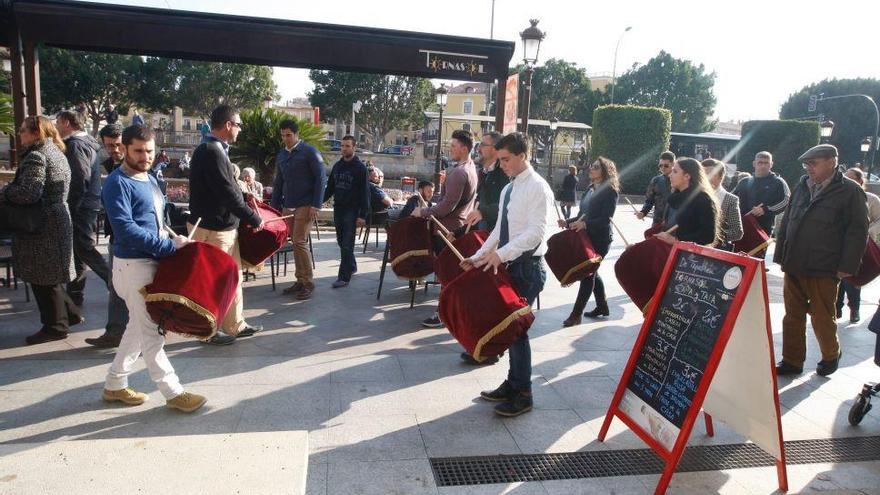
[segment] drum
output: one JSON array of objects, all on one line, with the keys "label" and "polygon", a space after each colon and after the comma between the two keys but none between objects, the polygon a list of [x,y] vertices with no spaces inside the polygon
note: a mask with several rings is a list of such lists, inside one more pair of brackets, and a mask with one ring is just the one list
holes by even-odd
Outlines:
[{"label": "drum", "polygon": [[586,232],[582,230],[578,232],[566,229],[551,236],[547,242],[547,250],[545,256],[548,265],[563,287],[567,286],[584,279],[595,272],[598,268],[603,257],[596,252]]},{"label": "drum", "polygon": [[[770,239],[770,237],[759,224],[756,217],[750,214],[742,215],[743,238],[733,243],[733,251],[748,253],[761,245]],[[754,254],[755,257],[762,258],[765,256],[766,248]]]},{"label": "drum", "polygon": [[289,233],[286,221],[281,220],[269,221],[280,217],[282,213],[263,202],[256,201],[257,210],[264,222],[263,229],[257,230],[249,226],[240,225],[238,231],[240,256],[243,267],[261,269],[264,262],[286,243]]},{"label": "drum", "polygon": [[145,298],[147,310],[152,320],[157,323],[162,332],[171,332],[198,338],[209,338],[213,336],[233,303],[239,281],[239,267],[231,256],[215,246],[202,242],[192,242],[180,249],[173,255],[160,260],[153,282],[140,290]]},{"label": "drum", "polygon": [[639,309],[644,311],[660,281],[667,260],[673,246],[655,238],[651,238],[632,245],[623,252],[615,264],[615,274],[622,288]]},{"label": "drum", "polygon": [[430,221],[419,217],[407,217],[389,225],[389,261],[393,271],[398,277],[409,280],[421,280],[434,271],[434,260],[432,240],[432,233]]},{"label": "drum", "polygon": [[[460,261],[456,255],[447,247],[439,253],[434,263],[434,272],[441,285],[445,285],[463,272],[460,266]],[[467,233],[453,242],[454,247],[466,258],[474,255],[485,242],[490,233],[481,229]]]},{"label": "drum", "polygon": [[512,343],[525,334],[534,321],[534,315],[525,299],[518,295],[506,270],[502,266],[496,274],[478,269],[473,269],[463,272],[442,288],[439,300],[439,316],[453,336],[476,361],[480,362],[488,358],[499,356],[509,348]]},{"label": "drum", "polygon": [[866,246],[859,271],[856,275],[845,279],[854,286],[861,287],[868,284],[876,278],[880,273],[880,248],[869,236],[866,242]]}]

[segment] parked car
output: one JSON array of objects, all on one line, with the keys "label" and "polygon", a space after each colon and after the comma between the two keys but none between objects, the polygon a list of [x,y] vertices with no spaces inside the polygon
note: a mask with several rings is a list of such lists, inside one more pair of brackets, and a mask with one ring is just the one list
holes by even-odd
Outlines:
[{"label": "parked car", "polygon": [[384,154],[401,155],[410,155],[413,151],[414,148],[412,146],[400,145],[390,145],[385,148],[378,153]]},{"label": "parked car", "polygon": [[341,140],[335,139],[325,139],[326,144],[329,151],[340,151],[341,149]]}]

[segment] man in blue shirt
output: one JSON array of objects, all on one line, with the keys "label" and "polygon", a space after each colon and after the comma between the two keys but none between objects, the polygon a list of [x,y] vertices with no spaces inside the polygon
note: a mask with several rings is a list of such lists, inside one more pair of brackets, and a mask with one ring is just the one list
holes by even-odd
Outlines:
[{"label": "man in blue shirt", "polygon": [[152,132],[143,126],[130,126],[123,131],[122,138],[125,152],[123,164],[108,176],[102,192],[103,203],[114,234],[110,252],[114,256],[112,284],[129,309],[129,321],[107,375],[102,396],[106,402],[121,402],[128,405],[141,405],[149,398],[146,394],[135,391],[128,386],[128,377],[133,371],[138,356],[142,354],[150,377],[155,381],[169,408],[191,413],[206,403],[205,397],[185,392],[164,350],[165,339],[147,311],[145,300],[139,290],[152,282],[158,266],[158,259],[170,256],[190,241],[184,236],[169,237],[165,229],[163,218],[165,202],[155,179],[148,173],[154,158],[155,144]]},{"label": "man in blue shirt", "polygon": [[299,139],[299,126],[295,120],[287,119],[280,124],[281,137],[284,145],[276,157],[276,168],[272,194],[272,206],[280,210],[283,206],[283,215],[294,214],[287,221],[294,248],[294,254],[296,283],[284,290],[284,294],[293,294],[299,301],[311,298],[314,288],[313,275],[310,253],[308,247],[308,238],[310,227],[316,219],[322,205],[324,185],[326,174],[322,157],[316,148]]},{"label": "man in blue shirt", "polygon": [[341,257],[337,280],[332,285],[333,289],[348,286],[352,275],[358,270],[354,253],[355,233],[357,226],[363,226],[370,211],[367,172],[366,165],[355,155],[356,143],[354,136],[346,135],[341,142],[341,158],[332,168],[324,195],[324,202],[334,197],[334,223]]}]

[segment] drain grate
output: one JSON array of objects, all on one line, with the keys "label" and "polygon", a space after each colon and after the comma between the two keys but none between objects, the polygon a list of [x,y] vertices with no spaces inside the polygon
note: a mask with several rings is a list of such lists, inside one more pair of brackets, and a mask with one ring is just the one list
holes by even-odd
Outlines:
[{"label": "drain grate", "polygon": [[[454,486],[586,478],[659,474],[665,468],[662,460],[650,449],[619,450],[545,454],[439,458],[430,459],[437,486]],[[803,440],[785,442],[787,464],[836,463],[880,460],[880,436]],[[687,448],[677,468],[677,472],[712,471],[775,465],[775,459],[754,444],[726,444],[707,446],[693,446]]]}]

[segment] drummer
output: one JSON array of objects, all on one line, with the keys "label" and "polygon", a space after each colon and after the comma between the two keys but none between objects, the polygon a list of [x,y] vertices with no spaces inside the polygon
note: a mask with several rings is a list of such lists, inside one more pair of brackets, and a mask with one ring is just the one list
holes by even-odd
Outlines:
[{"label": "drummer", "polygon": [[[485,243],[464,265],[486,270],[496,270],[505,263],[515,289],[531,306],[544,286],[546,275],[543,265],[543,255],[546,250],[546,239],[549,229],[548,215],[554,210],[554,195],[549,185],[528,163],[528,146],[525,136],[518,132],[503,137],[495,146],[501,168],[513,180],[502,191],[498,222]],[[524,334],[509,349],[510,366],[507,379],[495,390],[480,392],[484,400],[501,403],[494,408],[497,414],[508,417],[520,415],[531,410],[533,406],[531,387],[531,354],[528,335]]]},{"label": "drummer", "polygon": [[673,232],[665,231],[654,236],[669,244],[673,244],[676,240],[693,242],[702,245],[714,245],[719,236],[719,209],[714,192],[700,163],[695,158],[683,157],[676,160],[669,175],[672,192],[669,197],[664,222],[665,226],[678,226]]},{"label": "drummer", "polygon": [[[615,163],[604,157],[600,157],[587,168],[591,184],[582,197],[577,217],[557,221],[559,225],[577,231],[586,230],[591,243],[598,254],[604,257],[608,253],[612,239],[611,220],[614,214],[619,194],[619,181]],[[581,280],[573,309],[569,316],[563,323],[564,328],[581,324],[581,316],[591,295],[596,294],[596,309],[582,314],[587,317],[596,318],[610,314],[603,281],[597,272]]]},{"label": "drummer", "polygon": [[152,132],[144,126],[134,125],[125,129],[122,134],[125,162],[110,174],[104,182],[102,200],[114,233],[110,254],[114,257],[112,283],[119,296],[124,300],[129,312],[129,320],[106,378],[102,398],[108,402],[120,402],[127,405],[141,405],[149,398],[146,394],[134,390],[128,386],[128,377],[133,371],[138,356],[142,354],[150,377],[155,381],[169,408],[191,413],[205,404],[205,397],[185,392],[164,351],[165,339],[147,312],[145,301],[139,290],[152,282],[158,265],[157,260],[171,255],[190,241],[185,237],[179,236],[169,239],[162,224],[165,200],[154,177],[147,173],[153,162],[155,144]]}]

